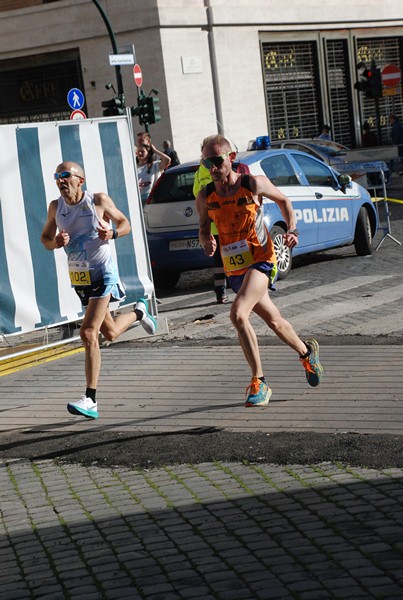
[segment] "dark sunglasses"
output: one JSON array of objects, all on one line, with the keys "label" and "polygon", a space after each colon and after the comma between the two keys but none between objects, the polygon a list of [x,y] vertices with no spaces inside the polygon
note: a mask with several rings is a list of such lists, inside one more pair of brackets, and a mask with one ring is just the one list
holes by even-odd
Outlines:
[{"label": "dark sunglasses", "polygon": [[220,167],[223,163],[226,157],[227,158],[231,153],[232,152],[228,152],[221,155],[211,157],[206,159],[202,159],[202,163],[205,168],[209,169],[214,166],[216,167]]},{"label": "dark sunglasses", "polygon": [[74,173],[70,171],[62,171],[62,172],[54,174],[54,179],[56,180],[63,179],[67,179],[73,176],[75,176],[81,178],[81,176],[76,173]]}]

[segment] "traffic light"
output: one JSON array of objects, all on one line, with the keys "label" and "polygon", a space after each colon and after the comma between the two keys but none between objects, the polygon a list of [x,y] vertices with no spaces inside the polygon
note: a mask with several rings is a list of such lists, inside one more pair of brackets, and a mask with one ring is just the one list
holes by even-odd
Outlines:
[{"label": "traffic light", "polygon": [[106,109],[102,112],[104,116],[117,116],[125,114],[125,99],[123,94],[110,100],[102,101],[102,106]]},{"label": "traffic light", "polygon": [[381,98],[383,93],[381,70],[380,68],[376,68],[371,72],[372,74],[369,79],[370,85],[369,95],[366,97],[375,98],[373,99]]},{"label": "traffic light", "polygon": [[159,115],[160,109],[158,105],[160,100],[154,96],[147,96],[146,97],[144,93],[140,93],[137,100],[137,107],[133,107],[131,110],[133,116],[138,116],[140,125],[148,125],[153,124],[161,119],[161,116]]},{"label": "traffic light", "polygon": [[371,69],[365,68],[360,75],[360,80],[354,84],[355,89],[364,92],[367,99],[378,99],[382,97],[382,84],[381,71],[379,67],[378,69],[373,61],[371,67]]},{"label": "traffic light", "polygon": [[153,96],[149,98],[151,100],[150,107],[150,123],[154,123],[160,120],[161,120],[159,102],[159,98],[155,96]]},{"label": "traffic light", "polygon": [[147,125],[150,123],[149,102],[149,97],[144,96],[144,93],[140,93],[137,99],[137,107],[132,107],[131,111],[133,116],[138,116],[140,125]]}]

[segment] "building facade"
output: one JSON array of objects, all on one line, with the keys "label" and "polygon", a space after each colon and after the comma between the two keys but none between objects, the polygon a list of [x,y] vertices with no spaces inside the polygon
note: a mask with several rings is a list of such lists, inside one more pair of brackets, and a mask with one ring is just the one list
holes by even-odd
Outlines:
[{"label": "building facade", "polygon": [[[330,124],[333,139],[352,148],[361,146],[362,124],[367,121],[381,134],[381,144],[390,144],[389,116],[392,112],[403,118],[402,83],[385,78],[382,97],[377,102],[353,87],[359,78],[358,63],[370,67],[373,62],[383,71],[395,67],[398,73],[403,64],[403,6],[400,0],[384,0],[381,5],[373,0],[340,1],[336,4],[312,0],[275,2],[268,0],[0,0],[0,123],[69,119],[71,111],[67,103],[67,92],[75,86],[85,94],[84,110],[89,118],[103,115],[101,102],[113,98],[114,91],[104,87],[111,82],[117,91],[117,69],[110,65],[111,40],[96,3],[101,6],[112,28],[119,53],[135,52],[135,59],[142,69],[144,93],[158,88],[162,120],[150,127],[156,144],[170,138],[182,161],[199,156],[201,140],[211,133],[223,132],[239,150],[245,149],[249,140],[267,133],[274,139],[318,136],[324,123]],[[138,89],[134,81],[132,65],[121,65],[120,70],[127,106],[136,106]],[[134,117],[135,132],[142,129]]]}]

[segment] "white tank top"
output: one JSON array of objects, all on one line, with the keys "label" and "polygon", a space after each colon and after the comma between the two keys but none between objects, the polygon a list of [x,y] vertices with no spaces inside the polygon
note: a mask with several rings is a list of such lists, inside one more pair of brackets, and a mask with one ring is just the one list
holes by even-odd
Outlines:
[{"label": "white tank top", "polygon": [[56,223],[60,232],[63,228],[70,236],[70,242],[64,248],[70,261],[88,261],[91,278],[91,283],[102,281],[106,284],[115,284],[119,282],[118,270],[112,258],[109,241],[100,239],[98,235],[99,220],[94,202],[94,193],[85,190],[84,196],[79,203],[71,205],[66,203],[62,196],[59,197],[56,213]]}]

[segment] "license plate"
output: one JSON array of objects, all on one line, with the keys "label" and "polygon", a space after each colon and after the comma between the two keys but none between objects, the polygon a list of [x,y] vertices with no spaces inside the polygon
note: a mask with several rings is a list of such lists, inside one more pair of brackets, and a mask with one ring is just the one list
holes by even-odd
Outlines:
[{"label": "license plate", "polygon": [[169,250],[171,251],[184,250],[189,250],[202,248],[198,238],[190,238],[192,239],[177,240],[171,241],[169,244]]}]

